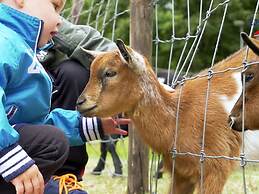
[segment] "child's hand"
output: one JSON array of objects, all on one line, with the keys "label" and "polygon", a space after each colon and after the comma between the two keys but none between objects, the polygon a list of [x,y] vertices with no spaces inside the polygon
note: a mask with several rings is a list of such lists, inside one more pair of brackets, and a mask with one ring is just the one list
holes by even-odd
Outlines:
[{"label": "child's hand", "polygon": [[44,190],[44,182],[43,177],[38,168],[35,164],[32,166],[23,173],[18,176],[12,180],[11,179],[11,183],[15,186],[17,194],[25,194],[23,193],[30,194],[43,194]]},{"label": "child's hand", "polygon": [[123,129],[118,128],[118,125],[122,125],[129,124],[131,120],[129,119],[118,118],[114,119],[112,117],[109,117],[105,118],[101,118],[102,123],[102,127],[104,132],[106,135],[113,134],[127,135],[127,131],[121,130]]}]

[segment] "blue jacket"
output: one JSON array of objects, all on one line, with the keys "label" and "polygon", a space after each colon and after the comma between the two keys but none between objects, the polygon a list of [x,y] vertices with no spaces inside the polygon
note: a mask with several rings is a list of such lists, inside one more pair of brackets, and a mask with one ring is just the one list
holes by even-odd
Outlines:
[{"label": "blue jacket", "polygon": [[100,139],[102,135],[100,120],[96,118],[87,118],[81,117],[77,111],[66,110],[62,109],[55,109],[49,113],[51,99],[52,83],[46,72],[38,61],[36,57],[37,46],[43,22],[36,18],[23,13],[19,11],[0,3],[0,173],[7,181],[11,180],[29,168],[34,162],[27,154],[17,143],[19,135],[13,127],[18,124],[24,123],[35,124],[51,124],[63,130],[72,145],[80,145],[87,141],[91,140]]}]

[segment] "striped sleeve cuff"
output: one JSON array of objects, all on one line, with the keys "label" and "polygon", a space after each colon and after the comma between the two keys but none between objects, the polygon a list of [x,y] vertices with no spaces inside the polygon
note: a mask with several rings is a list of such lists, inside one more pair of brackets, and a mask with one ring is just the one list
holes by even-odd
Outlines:
[{"label": "striped sleeve cuff", "polygon": [[13,145],[1,151],[0,156],[0,173],[4,179],[8,182],[21,174],[25,171],[35,163],[34,160],[32,160],[22,148],[20,145],[16,144]]},{"label": "striped sleeve cuff", "polygon": [[92,141],[95,140],[99,140],[103,138],[104,134],[102,128],[101,119],[100,119],[96,117],[89,118],[87,117],[82,117],[81,120],[81,124],[79,129],[80,135],[83,141],[86,142]]}]

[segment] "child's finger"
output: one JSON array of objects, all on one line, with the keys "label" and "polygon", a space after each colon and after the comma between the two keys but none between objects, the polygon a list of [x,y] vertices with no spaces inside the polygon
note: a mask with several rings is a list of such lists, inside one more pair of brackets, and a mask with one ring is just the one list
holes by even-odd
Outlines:
[{"label": "child's finger", "polygon": [[[23,185],[24,183],[24,191],[25,189],[24,193],[29,194],[33,194],[34,192],[34,187],[33,183],[31,179],[31,178],[33,178],[28,176],[26,180],[25,178]],[[37,194],[36,191],[35,194]]]},{"label": "child's finger", "polygon": [[128,124],[132,121],[129,119],[117,118],[119,119],[115,119],[117,123],[117,125],[123,125]]},{"label": "child's finger", "polygon": [[35,177],[33,177],[33,179],[31,181],[33,185],[34,190],[34,194],[40,194],[44,193],[44,180],[43,182],[42,177],[40,174]]},{"label": "child's finger", "polygon": [[115,130],[115,134],[124,135],[128,135],[128,132],[119,128],[116,128]]},{"label": "child's finger", "polygon": [[44,181],[43,177],[41,173],[38,174],[38,179],[40,186],[40,193],[44,193]]},{"label": "child's finger", "polygon": [[24,192],[24,187],[23,183],[18,181],[18,182],[13,183],[15,187],[16,191],[17,194],[23,194]]}]

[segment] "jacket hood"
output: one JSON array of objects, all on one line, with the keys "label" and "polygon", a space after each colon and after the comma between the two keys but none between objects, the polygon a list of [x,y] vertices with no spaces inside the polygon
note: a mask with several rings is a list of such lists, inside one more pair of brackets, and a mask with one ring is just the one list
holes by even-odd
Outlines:
[{"label": "jacket hood", "polygon": [[14,31],[21,36],[22,39],[31,47],[34,52],[36,52],[39,39],[41,31],[43,25],[43,21],[38,19],[38,18],[31,16],[12,8],[2,3],[0,3],[0,23],[1,23]]}]

